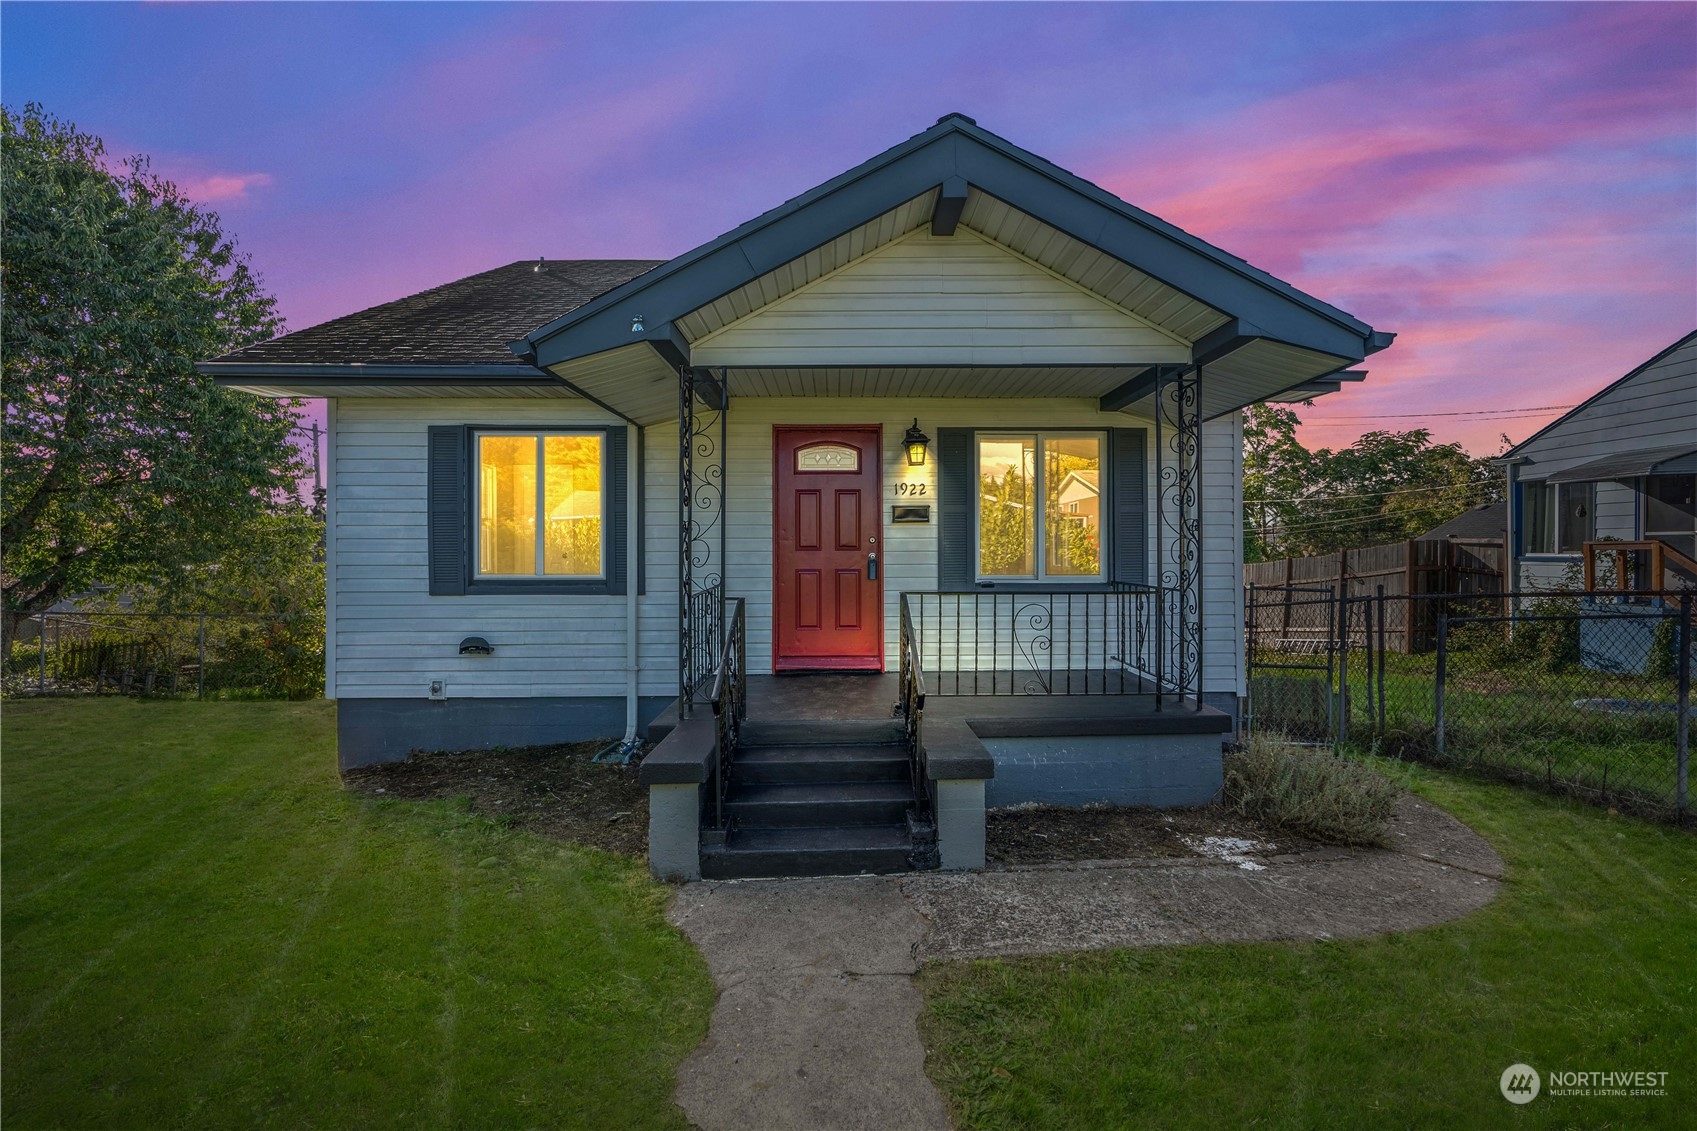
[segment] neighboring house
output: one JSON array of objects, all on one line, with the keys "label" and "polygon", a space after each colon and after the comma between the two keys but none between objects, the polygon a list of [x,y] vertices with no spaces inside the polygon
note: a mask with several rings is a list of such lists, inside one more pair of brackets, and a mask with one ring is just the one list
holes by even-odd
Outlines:
[{"label": "neighboring house", "polygon": [[1241,589],[1241,410],[1252,403],[1322,396],[1392,338],[954,115],[888,151],[670,262],[544,260],[511,264],[239,351],[201,367],[226,385],[263,395],[329,397],[327,695],[337,700],[342,765],[403,758],[411,751],[635,736],[661,740],[641,766],[651,795],[651,866],[665,875],[981,866],[985,806],[1026,801],[1200,804],[1220,788],[1220,750],[1244,690]]},{"label": "neighboring house", "polygon": [[[1513,588],[1551,588],[1571,584],[1583,577],[1587,546],[1610,540],[1641,545],[1630,552],[1640,588],[1660,588],[1680,579],[1678,560],[1697,557],[1697,332],[1679,340],[1506,453],[1500,460],[1506,466],[1514,553]],[[1668,563],[1660,578],[1648,577],[1651,552]],[[1614,546],[1602,559],[1606,564],[1617,560]]]}]

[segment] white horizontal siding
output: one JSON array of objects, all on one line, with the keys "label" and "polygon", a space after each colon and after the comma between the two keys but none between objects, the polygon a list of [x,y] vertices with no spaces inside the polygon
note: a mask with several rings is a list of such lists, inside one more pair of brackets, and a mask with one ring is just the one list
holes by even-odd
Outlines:
[{"label": "white horizontal siding", "polygon": [[750,366],[1083,365],[1150,363],[1188,360],[1188,344],[1052,272],[962,228],[952,237],[934,237],[922,230],[892,242],[691,344],[697,364]]},{"label": "white horizontal siding", "polygon": [[[430,680],[445,679],[450,697],[504,697],[625,694],[625,604],[622,596],[520,595],[433,597],[428,594],[426,523],[427,428],[443,424],[535,425],[616,424],[621,422],[580,400],[526,401],[488,399],[455,400],[343,399],[336,402],[329,485],[333,515],[330,649],[334,694],[343,698],[382,697],[425,698]],[[496,646],[494,656],[459,657],[458,641],[471,634],[486,637]]]},{"label": "white horizontal siding", "polygon": [[[747,598],[749,671],[760,675],[772,670],[773,510],[773,429],[775,425],[880,425],[884,472],[881,544],[886,664],[893,670],[899,629],[899,595],[903,590],[928,591],[937,588],[937,465],[935,447],[924,468],[909,468],[900,447],[901,436],[916,417],[934,439],[943,426],[988,429],[1145,427],[1147,421],[1122,413],[1102,413],[1088,400],[845,399],[769,398],[737,400],[733,395],[729,420],[728,593]],[[1241,693],[1241,583],[1239,511],[1241,432],[1236,414],[1208,424],[1204,440],[1204,564],[1206,651],[1204,670],[1206,690]],[[675,555],[677,500],[675,431],[649,430],[649,596],[644,599],[643,667],[646,673],[658,666],[675,687],[676,626]],[[889,507],[896,502],[927,502],[933,507],[931,524],[888,524]],[[897,496],[896,483],[924,484],[924,496]],[[711,571],[717,571],[717,533],[710,537]],[[666,690],[645,676],[644,694]],[[1156,545],[1151,512],[1149,545]]]},{"label": "white horizontal siding", "polygon": [[1599,540],[1607,539],[1634,540],[1639,537],[1639,516],[1637,479],[1630,483],[1600,482],[1595,486],[1595,538]]},{"label": "white horizontal siding", "polygon": [[[413,402],[340,401],[332,456],[334,671],[336,692],[343,697],[423,697],[432,678],[446,679],[450,696],[623,695],[625,598],[579,595],[428,596],[425,499],[426,430],[431,424],[606,424],[612,419],[580,403],[533,406],[510,402]],[[1126,414],[1099,412],[1090,400],[1031,400],[736,398],[729,417],[728,592],[748,599],[748,650],[751,672],[772,670],[772,577],[773,425],[876,424],[883,430],[884,519],[892,502],[924,501],[934,508],[930,525],[886,525],[881,535],[887,657],[895,657],[899,592],[937,587],[937,469],[935,446],[925,468],[907,467],[900,438],[916,416],[934,438],[939,428],[1140,427],[1148,422]],[[1206,689],[1240,693],[1239,421],[1235,415],[1207,425],[1204,442]],[[675,425],[654,425],[645,434],[646,593],[638,601],[642,695],[671,695],[677,690],[678,460]],[[491,657],[459,657],[457,643],[467,635],[485,636],[497,649]],[[897,482],[925,484],[923,497],[896,496]],[[717,532],[708,542],[716,558]]]}]

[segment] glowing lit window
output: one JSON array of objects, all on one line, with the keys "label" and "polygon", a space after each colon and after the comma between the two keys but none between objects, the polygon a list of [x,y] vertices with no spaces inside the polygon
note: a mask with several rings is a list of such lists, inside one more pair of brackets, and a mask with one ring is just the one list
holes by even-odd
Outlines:
[{"label": "glowing lit window", "polygon": [[478,575],[486,577],[562,577],[599,578],[605,576],[603,469],[603,434],[559,434],[488,433],[477,436],[477,481]]},{"label": "glowing lit window", "polygon": [[1101,433],[1036,433],[1020,435],[979,435],[977,442],[979,501],[977,510],[979,578],[1092,580],[1102,577],[1100,479],[1105,439]]}]

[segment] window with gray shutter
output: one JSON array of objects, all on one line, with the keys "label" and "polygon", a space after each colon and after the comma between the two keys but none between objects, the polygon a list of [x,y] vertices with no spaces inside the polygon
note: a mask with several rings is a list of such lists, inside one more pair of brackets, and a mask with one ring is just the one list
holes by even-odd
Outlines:
[{"label": "window with gray shutter", "polygon": [[[938,588],[943,591],[967,591],[979,587],[976,571],[978,549],[976,511],[980,497],[976,464],[977,437],[981,430],[966,428],[940,428],[937,446],[938,472]],[[1106,576],[1110,581],[1145,584],[1148,576],[1148,493],[1147,440],[1144,429],[1117,428],[1108,430],[1108,466],[1102,507],[1110,556]],[[995,581],[996,587],[1006,587],[1090,584],[1089,580],[1069,583],[1059,578],[1041,582]],[[1063,435],[1064,430],[1044,434]]]},{"label": "window with gray shutter", "polygon": [[[586,503],[568,495],[558,506],[563,522],[573,521],[580,509],[590,518],[598,510],[605,556],[605,577],[549,576],[540,568],[537,576],[488,576],[491,567],[477,563],[478,545],[474,538],[478,438],[513,433],[531,437],[548,434],[546,430],[457,425],[428,428],[427,508],[428,592],[435,597],[487,593],[553,593],[624,594],[629,565],[628,502],[629,447],[625,428],[571,429],[575,435],[589,431],[604,437],[600,506],[594,506],[593,487]],[[528,573],[527,568],[514,568],[503,560],[501,573]],[[599,567],[561,570],[566,573],[600,573]]]},{"label": "window with gray shutter", "polygon": [[938,443],[938,588],[945,591],[969,590],[974,587],[973,553],[974,549],[973,507],[976,503],[975,476],[973,466],[973,430],[964,428],[940,428]]},{"label": "window with gray shutter", "polygon": [[432,426],[428,429],[427,511],[428,534],[428,592],[434,596],[455,596],[465,594],[469,570],[469,495],[471,474],[469,460],[469,430],[464,425]]},{"label": "window with gray shutter", "polygon": [[1146,433],[1141,429],[1117,428],[1110,431],[1110,457],[1111,483],[1109,504],[1112,514],[1110,535],[1112,549],[1110,580],[1123,583],[1146,584],[1148,579],[1148,487]]}]

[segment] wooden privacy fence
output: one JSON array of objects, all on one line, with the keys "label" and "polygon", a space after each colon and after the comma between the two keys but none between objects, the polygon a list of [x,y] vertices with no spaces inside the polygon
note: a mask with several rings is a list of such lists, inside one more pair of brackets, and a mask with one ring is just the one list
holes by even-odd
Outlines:
[{"label": "wooden privacy fence", "polygon": [[[1245,601],[1250,633],[1260,646],[1286,651],[1304,651],[1329,638],[1334,627],[1326,622],[1324,603],[1315,600],[1317,590],[1348,598],[1370,597],[1382,590],[1386,598],[1386,646],[1406,655],[1435,648],[1437,601],[1392,600],[1433,594],[1480,595],[1503,593],[1508,556],[1501,540],[1415,540],[1245,565],[1244,579],[1254,596]],[[1365,631],[1352,625],[1351,632]]]}]

